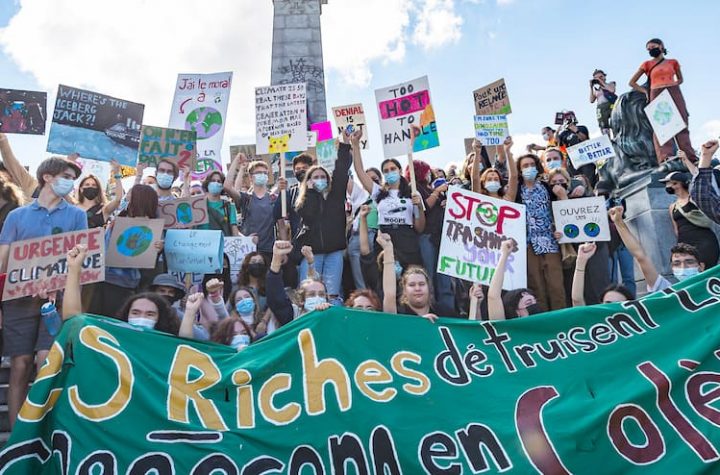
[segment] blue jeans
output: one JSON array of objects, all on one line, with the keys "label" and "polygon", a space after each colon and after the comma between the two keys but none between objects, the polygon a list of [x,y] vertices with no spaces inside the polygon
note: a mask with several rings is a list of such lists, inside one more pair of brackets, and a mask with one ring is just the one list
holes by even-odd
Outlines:
[{"label": "blue jeans", "polygon": [[[329,303],[335,305],[338,300],[342,306],[341,294],[342,288],[343,260],[343,251],[341,250],[325,254],[315,254],[314,269],[320,276],[326,288]],[[299,271],[299,277],[301,281],[307,279],[308,269],[308,265],[304,257],[300,264]]]},{"label": "blue jeans", "polygon": [[429,275],[434,287],[434,294],[436,302],[441,305],[446,309],[454,309],[455,305],[455,297],[452,288],[451,277],[437,272],[438,247],[433,244],[429,234],[421,234],[419,238],[420,251],[424,266]]},{"label": "blue jeans", "polygon": [[[359,234],[353,233],[349,241],[347,250],[348,254],[348,258],[351,268],[352,275],[354,283],[356,289],[365,289],[366,287],[362,273],[360,261],[360,245]],[[368,238],[371,251],[374,249],[374,245],[376,234],[376,229],[368,229]]]},{"label": "blue jeans", "polygon": [[611,256],[609,264],[611,280],[612,283],[618,283],[618,272],[620,273],[622,280],[622,284],[634,295],[636,295],[636,286],[634,272],[634,260],[632,255],[622,243]]}]

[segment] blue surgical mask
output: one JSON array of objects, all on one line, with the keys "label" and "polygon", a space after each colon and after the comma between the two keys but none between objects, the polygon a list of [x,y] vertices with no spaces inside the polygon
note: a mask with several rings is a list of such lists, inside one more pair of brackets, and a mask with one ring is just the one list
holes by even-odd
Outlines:
[{"label": "blue surgical mask", "polygon": [[400,172],[398,171],[392,171],[390,172],[384,173],[385,180],[387,184],[392,185],[397,184],[400,180]]},{"label": "blue surgical mask", "polygon": [[174,179],[173,175],[166,173],[157,173],[156,178],[157,184],[160,189],[165,190],[171,188]]},{"label": "blue surgical mask", "polygon": [[522,175],[524,179],[529,180],[533,180],[537,177],[538,173],[538,170],[534,167],[529,167],[522,170]]},{"label": "blue surgical mask", "polygon": [[258,173],[253,175],[253,182],[255,186],[263,186],[267,185],[268,181],[268,174],[266,173]]},{"label": "blue surgical mask", "polygon": [[234,348],[238,351],[242,350],[250,344],[250,339],[248,335],[244,334],[235,334],[231,342],[230,346]]},{"label": "blue surgical mask", "polygon": [[74,186],[74,180],[62,177],[58,177],[51,185],[52,189],[56,195],[60,197],[64,197],[71,192]]},{"label": "blue surgical mask", "polygon": [[326,179],[317,179],[313,180],[314,184],[314,187],[318,192],[322,192],[326,190],[328,186],[328,183]]},{"label": "blue surgical mask", "polygon": [[680,281],[682,281],[689,278],[699,274],[700,272],[698,267],[689,267],[685,268],[673,268],[673,273],[676,278]]},{"label": "blue surgical mask", "polygon": [[255,308],[255,303],[253,298],[249,297],[248,298],[244,298],[236,302],[236,311],[241,315],[249,315],[253,313]]},{"label": "blue surgical mask", "polygon": [[320,304],[328,303],[325,297],[317,296],[312,297],[308,297],[305,301],[304,305],[304,309],[308,312],[315,310]]},{"label": "blue surgical mask", "polygon": [[223,184],[221,183],[216,182],[212,182],[208,184],[208,192],[213,195],[217,196],[221,194],[223,190]]},{"label": "blue surgical mask", "polygon": [[496,193],[500,190],[501,186],[500,182],[494,181],[487,181],[484,186],[487,191],[492,193]]},{"label": "blue surgical mask", "polygon": [[549,170],[553,170],[556,169],[561,168],[562,164],[563,163],[559,160],[551,160],[546,162],[546,165]]},{"label": "blue surgical mask", "polygon": [[128,323],[134,326],[144,328],[150,329],[154,329],[157,322],[155,320],[143,317],[128,317]]}]

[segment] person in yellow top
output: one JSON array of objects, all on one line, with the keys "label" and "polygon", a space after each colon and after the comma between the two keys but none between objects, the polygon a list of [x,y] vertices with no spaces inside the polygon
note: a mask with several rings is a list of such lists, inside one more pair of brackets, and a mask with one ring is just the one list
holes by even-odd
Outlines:
[{"label": "person in yellow top", "polygon": [[[688,124],[689,115],[686,106],[685,101],[679,86],[683,83],[683,77],[678,60],[666,58],[667,50],[661,40],[657,38],[653,38],[646,43],[647,52],[653,58],[642,63],[629,82],[630,87],[646,95],[648,102],[652,101],[665,90],[669,92],[679,111],[685,123]],[[696,162],[697,158],[690,141],[689,128],[686,128],[677,134],[674,141],[668,141],[664,145],[660,145],[656,136],[653,137],[658,163],[661,164],[673,154],[673,147],[674,143],[683,151],[692,162]],[[647,78],[647,82],[643,86],[636,83],[644,74]]]}]

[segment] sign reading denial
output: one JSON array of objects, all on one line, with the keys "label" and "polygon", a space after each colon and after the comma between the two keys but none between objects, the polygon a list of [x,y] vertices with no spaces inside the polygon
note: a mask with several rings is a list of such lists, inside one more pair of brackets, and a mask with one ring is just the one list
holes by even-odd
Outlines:
[{"label": "sign reading denial", "polygon": [[499,80],[478,89],[473,92],[476,114],[477,115],[508,114],[512,112],[506,85],[504,79]]},{"label": "sign reading denial", "polygon": [[167,160],[171,161],[177,165],[179,169],[186,166],[192,170],[195,166],[196,147],[197,135],[195,131],[187,130],[170,129],[150,126],[142,126],[142,136],[139,153],[138,164],[145,164],[150,167],[157,167],[158,160]]},{"label": "sign reading denial", "polygon": [[604,134],[595,139],[587,140],[566,149],[573,165],[576,169],[584,165],[601,161],[606,160],[615,156],[614,148],[609,137]]},{"label": "sign reading denial", "polygon": [[526,246],[526,221],[525,206],[475,193],[454,186],[449,188],[437,269],[438,272],[472,282],[488,285],[495,271],[500,255],[501,242],[514,237],[517,243],[518,251],[511,254],[508,260],[502,289],[509,290],[526,287],[526,271],[527,267]]},{"label": "sign reading denial", "polygon": [[105,266],[103,257],[105,248],[103,227],[89,230],[85,230],[58,234],[29,240],[14,242],[10,246],[6,280],[2,300],[6,301],[28,296],[37,295],[42,289],[49,292],[59,290],[65,287],[67,268],[66,253],[76,245],[84,245],[89,252],[82,265],[81,284],[100,282],[105,279]]},{"label": "sign reading denial", "polygon": [[207,201],[205,195],[198,195],[199,196],[164,201],[159,203],[159,210],[158,217],[165,220],[165,228],[188,228],[209,223],[209,215],[207,207]]},{"label": "sign reading denial", "polygon": [[308,141],[306,83],[298,83],[296,84],[287,84],[256,88],[256,145],[258,154],[265,154],[307,150]]},{"label": "sign reading denial", "polygon": [[379,111],[381,131],[385,158],[391,158],[408,153],[408,147],[411,137],[411,126],[420,126],[421,134],[416,138],[413,151],[416,152],[439,146],[439,140],[434,113],[430,98],[428,77],[424,76],[420,78],[397,85],[379,89],[375,91],[376,99]]},{"label": "sign reading denial", "polygon": [[358,104],[336,107],[332,109],[338,136],[341,136],[343,131],[347,130],[351,133],[358,129],[362,131],[362,136],[360,140],[361,149],[365,150],[369,148],[365,116],[362,104]]},{"label": "sign reading denial", "polygon": [[598,241],[610,241],[610,230],[604,197],[590,197],[584,198],[552,201],[555,228],[563,234],[558,243],[576,243]]}]

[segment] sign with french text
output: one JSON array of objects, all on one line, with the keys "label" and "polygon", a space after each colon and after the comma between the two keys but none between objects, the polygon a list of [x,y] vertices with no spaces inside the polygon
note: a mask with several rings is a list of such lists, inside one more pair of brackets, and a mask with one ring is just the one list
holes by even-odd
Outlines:
[{"label": "sign with french text", "polygon": [[168,160],[176,164],[178,168],[188,167],[194,171],[197,146],[197,132],[190,130],[170,129],[151,126],[143,126],[141,132],[142,136],[140,146],[138,160],[138,164],[144,164],[149,167],[157,167],[159,160]]},{"label": "sign with french text", "polygon": [[296,84],[285,84],[256,88],[255,92],[256,116],[256,146],[258,154],[269,154],[286,152],[303,151],[307,149],[308,143],[307,108],[306,84],[301,82]]},{"label": "sign with french text", "polygon": [[607,212],[604,197],[588,197],[575,199],[557,200],[552,202],[555,229],[562,233],[562,237],[558,242],[562,244],[567,243],[577,243],[599,241],[610,241],[611,237]]},{"label": "sign with french text", "polygon": [[199,273],[206,274],[218,274],[222,272],[223,264],[223,235],[221,230],[195,230],[169,229],[166,233],[164,247],[164,252],[169,272]]}]

